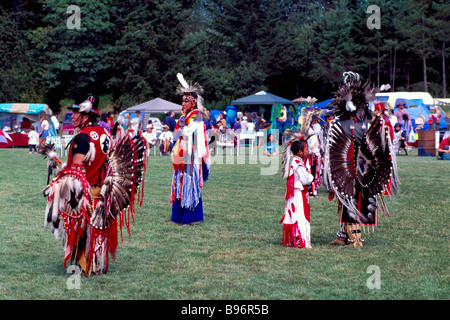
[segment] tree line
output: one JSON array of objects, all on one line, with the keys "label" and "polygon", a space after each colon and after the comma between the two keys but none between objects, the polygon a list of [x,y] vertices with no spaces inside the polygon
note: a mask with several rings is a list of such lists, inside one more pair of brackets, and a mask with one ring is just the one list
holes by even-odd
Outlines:
[{"label": "tree line", "polygon": [[[0,102],[46,102],[55,112],[61,108],[60,101],[80,93],[110,96],[116,111],[158,97],[178,103],[176,74],[181,71],[187,79],[198,81],[205,89],[204,99],[209,109],[224,108],[234,99],[265,90],[288,99],[294,99],[303,96],[314,96],[320,100],[331,98],[342,78],[342,73],[351,70],[372,81],[375,86],[391,84],[391,91],[427,91],[436,97],[446,97],[448,76],[446,61],[449,53],[450,10],[445,0],[431,1],[394,0],[390,1],[308,0],[114,0],[83,1],[79,0],[12,0],[0,2]],[[67,9],[71,6],[79,7],[79,16]],[[379,8],[378,16],[369,10],[369,5]],[[376,27],[370,27],[369,19],[378,19]],[[70,26],[77,17],[78,27]]]}]

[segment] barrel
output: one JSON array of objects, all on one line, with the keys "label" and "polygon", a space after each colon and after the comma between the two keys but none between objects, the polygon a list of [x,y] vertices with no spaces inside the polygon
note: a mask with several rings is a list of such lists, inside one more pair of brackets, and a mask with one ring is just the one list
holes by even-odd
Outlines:
[{"label": "barrel", "polygon": [[418,156],[435,156],[436,154],[435,137],[435,131],[433,130],[422,130],[418,131],[419,135],[418,144]]}]

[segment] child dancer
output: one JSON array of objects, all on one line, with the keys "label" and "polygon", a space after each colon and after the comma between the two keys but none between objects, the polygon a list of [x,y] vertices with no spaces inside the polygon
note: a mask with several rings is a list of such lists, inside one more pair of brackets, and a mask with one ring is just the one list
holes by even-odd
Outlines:
[{"label": "child dancer", "polygon": [[[299,248],[307,248],[312,249],[310,238],[310,208],[308,186],[313,182],[314,178],[305,166],[305,162],[309,154],[308,145],[302,134],[298,133],[294,138],[287,140],[283,152],[283,177],[287,179],[287,185],[285,197],[286,205],[284,215],[280,222],[283,224],[283,237],[282,244],[288,246]],[[289,163],[290,151],[294,155],[293,159]]]}]

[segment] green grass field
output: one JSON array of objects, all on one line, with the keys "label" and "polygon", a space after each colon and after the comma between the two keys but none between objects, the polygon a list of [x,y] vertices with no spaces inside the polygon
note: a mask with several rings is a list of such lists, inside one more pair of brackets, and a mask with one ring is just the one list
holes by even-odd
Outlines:
[{"label": "green grass field", "polygon": [[[29,155],[27,149],[0,149],[0,299],[93,299],[220,300],[224,299],[265,300],[357,300],[414,299],[445,300],[449,298],[449,218],[450,162],[437,160],[433,157],[418,157],[416,151],[407,156],[398,156],[398,164],[401,181],[401,193],[390,205],[393,214],[389,217],[380,216],[375,232],[364,233],[365,243],[363,248],[329,246],[338,228],[338,218],[335,200],[330,203],[324,189],[320,189],[319,198],[311,199],[311,238],[314,250],[288,248],[281,245],[282,227],[279,223],[284,209],[285,180],[281,180],[279,172],[274,175],[261,175],[261,163],[235,164],[213,164],[210,180],[203,187],[204,223],[187,227],[163,223],[170,220],[171,210],[169,199],[172,170],[170,157],[150,156],[145,186],[144,204],[136,210],[135,219],[136,225],[131,227],[131,238],[124,231],[123,242],[119,244],[116,261],[111,261],[107,275],[82,278],[79,289],[69,289],[67,284],[71,276],[63,266],[63,253],[61,240],[56,240],[49,231],[43,228],[45,202],[42,191],[46,184],[46,160],[37,154]],[[371,289],[367,284],[372,272],[367,272],[370,266],[378,266],[381,283],[380,288]]]}]

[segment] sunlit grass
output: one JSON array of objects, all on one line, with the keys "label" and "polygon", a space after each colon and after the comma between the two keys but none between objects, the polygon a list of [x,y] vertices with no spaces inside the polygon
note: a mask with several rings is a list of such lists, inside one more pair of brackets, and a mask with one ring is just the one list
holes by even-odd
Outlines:
[{"label": "sunlit grass", "polygon": [[[449,293],[448,227],[450,162],[440,161],[433,157],[416,157],[417,153],[398,157],[402,193],[390,205],[393,213],[392,217],[379,216],[379,226],[363,235],[366,241],[363,248],[329,246],[338,228],[338,215],[335,201],[330,202],[322,188],[318,198],[311,199],[311,222],[313,250],[301,250],[281,246],[282,227],[279,223],[283,213],[285,184],[278,173],[274,175],[261,175],[261,164],[213,164],[210,179],[203,187],[204,223],[187,227],[163,223],[170,220],[171,210],[169,199],[172,170],[170,157],[150,157],[145,186],[145,199],[142,207],[138,207],[135,216],[136,225],[131,227],[131,238],[124,232],[124,242],[119,244],[116,261],[111,261],[107,275],[81,279],[81,288],[69,290],[66,283],[70,276],[63,267],[62,243],[43,228],[43,216],[46,198],[41,194],[46,182],[46,161],[37,155],[29,155],[27,149],[0,149],[0,299],[268,299],[272,300],[339,299],[448,299]],[[368,276],[367,268],[372,265],[379,266],[381,274],[381,289],[369,289],[366,284]]]}]

